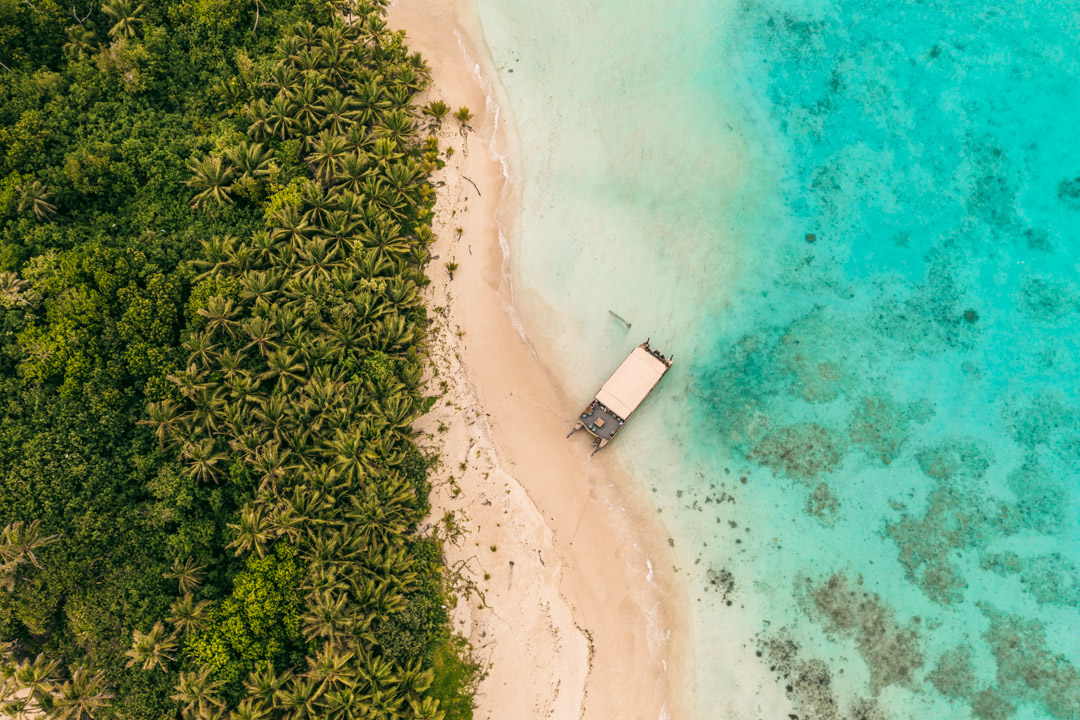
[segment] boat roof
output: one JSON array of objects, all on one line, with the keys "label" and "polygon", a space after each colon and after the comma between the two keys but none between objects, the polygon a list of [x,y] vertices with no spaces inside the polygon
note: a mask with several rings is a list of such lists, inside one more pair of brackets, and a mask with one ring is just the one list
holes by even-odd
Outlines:
[{"label": "boat roof", "polygon": [[662,377],[668,368],[667,364],[642,347],[636,347],[602,387],[594,398],[624,420],[636,409]]}]

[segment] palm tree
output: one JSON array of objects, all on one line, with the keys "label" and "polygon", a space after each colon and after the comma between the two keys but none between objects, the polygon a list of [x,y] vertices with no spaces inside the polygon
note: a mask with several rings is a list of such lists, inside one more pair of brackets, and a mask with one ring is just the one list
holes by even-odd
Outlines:
[{"label": "palm tree", "polygon": [[224,683],[220,680],[211,680],[210,675],[211,669],[207,666],[203,666],[197,671],[180,673],[178,682],[175,688],[177,692],[170,697],[175,701],[183,704],[182,711],[186,717],[210,712],[215,708],[223,707],[223,703],[217,698],[216,693]]},{"label": "palm tree", "polygon": [[182,561],[178,558],[174,559],[171,570],[162,574],[167,579],[177,579],[179,584],[180,591],[184,593],[191,593],[201,585],[202,581],[205,576],[204,567],[200,566],[195,563],[194,559],[190,557]]},{"label": "palm tree", "polygon": [[211,336],[219,332],[226,334],[231,338],[236,337],[233,328],[237,326],[238,322],[235,318],[239,315],[239,311],[232,299],[225,298],[220,296],[212,296],[207,302],[207,307],[198,309],[196,313],[207,320],[207,328]]},{"label": "palm tree", "polygon": [[49,202],[52,198],[52,194],[40,181],[36,180],[28,185],[22,184],[17,185],[15,189],[19,196],[17,208],[20,213],[31,209],[38,221],[46,219],[56,212],[56,207]]},{"label": "palm tree", "polygon": [[194,442],[190,441],[182,446],[181,457],[188,461],[188,465],[184,471],[193,476],[201,482],[206,483],[212,481],[217,481],[221,474],[220,464],[229,459],[226,454],[217,450],[213,439],[203,438]]},{"label": "palm tree", "polygon": [[402,85],[391,85],[387,92],[387,97],[393,109],[403,110],[409,107],[412,101],[412,98],[415,93],[409,87]]},{"label": "palm tree", "polygon": [[371,715],[366,695],[358,689],[351,687],[330,691],[326,693],[322,702],[327,720],[366,720],[375,716]]},{"label": "palm tree", "polygon": [[62,47],[63,51],[68,54],[74,56],[79,56],[94,49],[96,38],[95,32],[81,25],[75,25],[66,29],[67,42]]},{"label": "palm tree", "polygon": [[394,488],[386,497],[372,486],[368,486],[362,496],[354,495],[350,498],[351,509],[346,512],[345,516],[364,542],[374,546],[391,547],[403,541],[403,537],[412,520],[409,504],[414,502],[411,490],[401,487]]},{"label": "palm tree", "polygon": [[293,101],[287,95],[279,95],[270,102],[266,112],[266,127],[270,134],[283,140],[289,138],[296,124],[294,117]]},{"label": "palm tree", "polygon": [[393,109],[383,115],[380,123],[374,127],[376,137],[385,137],[393,140],[399,145],[403,145],[413,133],[413,119],[407,111],[400,109]]},{"label": "palm tree", "polygon": [[292,67],[292,60],[300,51],[306,47],[306,43],[302,38],[297,35],[288,35],[279,40],[276,47],[277,52],[283,59],[279,62],[279,66]]},{"label": "palm tree", "polygon": [[182,343],[182,347],[189,352],[187,361],[188,365],[198,365],[205,369],[211,368],[217,356],[216,350],[217,346],[210,332],[194,332]]},{"label": "palm tree", "polygon": [[343,135],[348,131],[349,127],[355,123],[357,114],[354,108],[354,101],[337,90],[333,90],[324,96],[318,110],[323,116],[321,128],[337,135]]},{"label": "palm tree", "polygon": [[271,302],[279,295],[282,283],[281,273],[273,271],[252,271],[244,274],[240,279],[240,298],[245,301],[258,302],[256,301]]},{"label": "palm tree", "polygon": [[305,637],[310,641],[325,639],[330,644],[334,644],[349,631],[352,625],[349,612],[349,599],[346,593],[324,590],[307,599],[307,611],[299,618]]},{"label": "palm tree", "polygon": [[350,481],[354,482],[363,478],[373,470],[378,459],[377,455],[372,452],[370,441],[359,428],[351,428],[347,431],[338,428],[334,440],[327,443],[327,447],[331,454],[333,468],[338,471],[341,476]]},{"label": "palm tree", "polygon": [[322,47],[322,57],[323,73],[331,85],[335,87],[346,87],[353,63],[352,48],[343,40],[335,42],[331,42],[324,39]]},{"label": "palm tree", "polygon": [[318,47],[310,47],[302,49],[295,57],[294,60],[295,67],[304,74],[315,73],[322,69],[325,60],[323,50]]},{"label": "palm tree", "polygon": [[247,130],[247,134],[252,136],[256,140],[264,140],[273,135],[269,122],[270,108],[264,99],[259,98],[246,106],[246,114],[251,121]]},{"label": "palm tree", "polygon": [[17,698],[3,709],[14,717],[30,719],[42,716],[51,704],[55,689],[55,672],[59,665],[59,660],[47,660],[43,654],[38,654],[34,660],[25,659],[16,664],[0,668],[0,677],[4,682],[0,690],[6,690],[13,687]]},{"label": "palm tree", "polygon": [[308,670],[304,673],[305,677],[315,680],[318,684],[318,691],[322,693],[355,685],[350,662],[355,655],[350,651],[340,649],[333,643],[325,643],[315,655],[307,658]]},{"label": "palm tree", "polygon": [[386,421],[386,430],[401,439],[410,439],[413,434],[411,424],[417,415],[412,398],[407,395],[395,395],[382,402],[376,403],[376,408]]},{"label": "palm tree", "polygon": [[308,240],[315,229],[304,217],[299,208],[290,204],[280,208],[273,213],[270,219],[274,226],[270,236],[276,240],[283,240],[295,246],[299,246]]},{"label": "palm tree", "polygon": [[287,392],[290,383],[299,383],[303,381],[305,366],[298,359],[298,353],[284,348],[280,348],[269,353],[266,358],[267,370],[260,374],[260,380],[274,380],[282,392]]},{"label": "palm tree", "polygon": [[293,117],[297,124],[307,133],[320,124],[319,110],[321,103],[318,86],[309,79],[298,88],[294,94]]},{"label": "palm tree", "polygon": [[427,697],[420,699],[414,699],[409,701],[413,712],[413,720],[444,720],[445,716],[444,712],[439,709],[439,701],[431,697]]},{"label": "palm tree", "polygon": [[229,528],[233,530],[236,536],[226,547],[236,549],[234,554],[239,555],[244,552],[253,551],[260,557],[264,557],[268,546],[273,540],[271,529],[271,525],[263,507],[247,505],[241,513],[239,524],[228,524]]},{"label": "palm tree", "polygon": [[54,717],[58,720],[93,720],[99,712],[107,707],[114,695],[108,691],[102,671],[92,674],[78,666],[72,675],[71,679],[63,683],[54,699]]},{"label": "palm tree", "polygon": [[170,613],[166,618],[173,626],[176,632],[187,635],[203,627],[206,621],[205,614],[209,601],[203,600],[197,602],[191,592],[186,592],[182,597],[174,600],[170,607]]},{"label": "palm tree", "polygon": [[381,137],[373,143],[370,155],[373,160],[382,167],[385,167],[404,156],[399,150],[397,143],[392,138],[386,137]]},{"label": "palm tree", "polygon": [[232,711],[229,716],[229,720],[262,720],[270,715],[270,709],[263,703],[249,697],[243,699]]},{"label": "palm tree", "polygon": [[291,720],[312,720],[321,717],[318,704],[320,694],[313,679],[304,677],[292,677],[288,685],[277,692],[278,703]]},{"label": "palm tree", "polygon": [[343,155],[340,164],[337,180],[341,182],[342,187],[353,193],[360,193],[363,183],[372,171],[366,155],[354,152]]},{"label": "palm tree", "polygon": [[282,687],[288,682],[291,676],[289,671],[279,674],[274,668],[272,662],[268,660],[264,666],[260,666],[251,672],[244,684],[248,696],[265,706],[276,706],[277,696]]},{"label": "palm tree", "polygon": [[272,150],[264,147],[261,143],[250,144],[243,142],[227,152],[228,158],[240,173],[242,178],[249,178],[257,180],[268,176],[271,172],[271,165],[274,155]]},{"label": "palm tree", "polygon": [[368,129],[364,126],[360,124],[354,124],[349,127],[345,136],[345,149],[351,153],[363,154],[366,148],[370,146],[373,141],[373,136],[369,134]]},{"label": "palm tree", "polygon": [[371,45],[374,49],[378,50],[381,37],[386,31],[386,22],[379,14],[374,13],[368,15],[362,25],[360,38],[363,43]]},{"label": "palm tree", "polygon": [[36,310],[38,306],[30,299],[33,295],[32,291],[28,290],[30,284],[13,272],[0,272],[0,305],[7,307],[27,306]]},{"label": "palm tree", "polygon": [[327,238],[315,238],[298,250],[300,258],[299,277],[306,279],[329,277],[334,268],[342,266],[337,250]]},{"label": "palm tree", "polygon": [[276,340],[278,333],[274,325],[268,318],[261,316],[255,316],[241,321],[241,328],[251,340],[243,349],[247,349],[254,346],[264,355],[277,346]]},{"label": "palm tree", "polygon": [[424,113],[433,117],[436,121],[440,123],[450,111],[450,107],[446,103],[441,100],[437,100],[429,103],[421,109]]},{"label": "palm tree", "polygon": [[315,225],[322,225],[329,213],[338,207],[339,203],[335,192],[329,190],[320,183],[316,182],[305,182],[301,188],[302,205],[305,210],[303,217],[307,221]]},{"label": "palm tree", "polygon": [[[375,79],[366,83],[360,84],[354,91],[353,95],[355,100],[356,114],[356,121],[365,126],[372,126],[381,113],[391,107],[391,103],[386,99],[385,90]],[[381,76],[377,80],[382,80]]]},{"label": "palm tree", "polygon": [[358,223],[352,219],[349,213],[342,210],[329,212],[323,222],[320,236],[328,241],[331,247],[341,252],[347,251],[347,244],[357,231]]},{"label": "palm tree", "polygon": [[133,640],[131,648],[124,652],[129,658],[126,667],[140,666],[142,670],[148,671],[158,667],[165,672],[168,662],[176,659],[170,653],[176,646],[174,636],[166,636],[163,622],[157,621],[148,633],[143,633],[136,629],[133,633]]},{"label": "palm tree", "polygon": [[344,139],[340,136],[324,130],[312,141],[313,152],[307,159],[312,165],[316,179],[325,185],[331,184],[337,172],[341,160],[346,154]]},{"label": "palm tree", "polygon": [[28,524],[23,521],[16,521],[7,525],[0,534],[0,558],[6,564],[10,564],[14,567],[27,560],[39,569],[42,567],[35,551],[61,540],[59,535],[43,535],[40,528],[41,520],[36,518]]},{"label": "palm tree", "polygon": [[190,203],[193,208],[204,208],[211,200],[219,206],[231,202],[230,192],[235,174],[233,168],[219,156],[209,156],[201,160],[191,162],[188,167],[193,173],[193,177],[184,183],[199,191],[192,199]]},{"label": "palm tree", "polygon": [[102,9],[114,22],[108,32],[111,38],[132,38],[136,36],[138,27],[145,21],[139,15],[142,11],[144,6],[140,4],[134,8],[131,0],[114,0],[111,5],[103,5]]},{"label": "palm tree", "polygon": [[153,426],[161,449],[166,449],[176,444],[176,438],[182,436],[187,426],[187,415],[176,402],[167,399],[159,402],[152,402],[148,403],[149,420],[141,420],[136,424]]}]

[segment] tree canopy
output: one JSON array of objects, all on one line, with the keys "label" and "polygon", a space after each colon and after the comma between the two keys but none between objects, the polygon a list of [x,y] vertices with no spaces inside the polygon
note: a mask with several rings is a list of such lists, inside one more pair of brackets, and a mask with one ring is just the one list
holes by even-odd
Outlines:
[{"label": "tree canopy", "polygon": [[40,713],[59,718],[471,718],[470,686],[476,671],[449,630],[439,542],[415,532],[427,509],[427,462],[410,425],[423,410],[426,313],[422,300],[435,192],[426,178],[439,162],[437,141],[424,137],[415,95],[429,84],[427,65],[384,25],[385,2],[149,0],[62,8],[51,0],[0,6],[0,299],[0,641],[0,714]]}]

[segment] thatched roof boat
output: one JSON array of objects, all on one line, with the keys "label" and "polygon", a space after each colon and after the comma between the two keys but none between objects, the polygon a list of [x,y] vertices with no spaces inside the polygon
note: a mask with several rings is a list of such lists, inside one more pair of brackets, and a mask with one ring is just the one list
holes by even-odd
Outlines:
[{"label": "thatched roof boat", "polygon": [[651,348],[647,340],[632,351],[596,394],[592,402],[581,415],[568,437],[578,430],[584,429],[594,436],[597,451],[610,442],[630,416],[644,400],[671,367],[673,360]]}]

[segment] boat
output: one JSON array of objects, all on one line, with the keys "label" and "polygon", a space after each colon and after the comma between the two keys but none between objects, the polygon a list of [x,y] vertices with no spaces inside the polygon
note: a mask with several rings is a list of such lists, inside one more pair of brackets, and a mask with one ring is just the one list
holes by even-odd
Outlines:
[{"label": "boat", "polygon": [[595,438],[594,454],[610,442],[671,367],[673,359],[650,347],[648,339],[631,352],[595,395],[593,400],[580,415],[576,424],[567,436],[569,437],[579,430],[584,429]]}]

